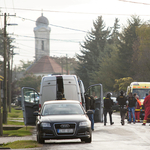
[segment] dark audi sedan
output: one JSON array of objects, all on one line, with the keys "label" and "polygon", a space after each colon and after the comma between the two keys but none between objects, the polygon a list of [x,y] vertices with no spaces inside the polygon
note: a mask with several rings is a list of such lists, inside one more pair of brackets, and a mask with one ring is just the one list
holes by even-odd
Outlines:
[{"label": "dark audi sedan", "polygon": [[43,143],[46,141],[44,140],[55,139],[72,139],[79,138],[87,143],[91,143],[92,136],[91,129],[91,123],[84,109],[78,101],[70,100],[57,100],[53,101],[49,101],[45,102],[42,108],[41,113],[35,112],[34,111],[34,115],[38,116],[37,119],[36,123],[37,131],[37,140],[39,143]]}]

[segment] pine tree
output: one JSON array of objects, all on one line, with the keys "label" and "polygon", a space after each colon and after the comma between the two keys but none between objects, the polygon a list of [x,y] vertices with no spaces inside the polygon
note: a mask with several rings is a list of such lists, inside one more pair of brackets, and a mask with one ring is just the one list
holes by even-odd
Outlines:
[{"label": "pine tree", "polygon": [[107,43],[105,47],[104,54],[103,53],[104,57],[102,59],[101,65],[98,70],[94,73],[94,77],[95,83],[102,83],[104,88],[104,91],[111,91],[113,90],[113,86],[117,77],[117,68],[118,64],[117,60],[116,62],[117,56],[118,51],[117,46],[119,42],[119,38],[120,34],[119,32],[120,24],[119,26],[119,21],[116,17],[114,25],[111,29],[113,29],[112,30]]},{"label": "pine tree", "polygon": [[78,68],[76,69],[76,73],[83,81],[86,88],[88,85],[93,83],[93,79],[92,74],[96,71],[97,71],[101,64],[101,60],[103,56],[104,50],[107,42],[108,36],[109,38],[110,31],[109,29],[105,29],[105,25],[103,20],[102,17],[101,15],[93,24],[94,28],[90,30],[92,31],[88,33],[83,44],[81,44],[81,51],[82,55],[77,54],[77,56],[76,56],[79,61]]},{"label": "pine tree", "polygon": [[142,23],[140,18],[136,16],[132,16],[130,20],[129,18],[127,22],[128,23],[126,27],[124,27],[121,37],[121,39],[119,45],[121,45],[117,48],[119,49],[118,54],[118,65],[119,69],[118,70],[118,74],[119,78],[128,77],[132,77],[134,73],[132,71],[132,63],[133,49],[133,45],[135,41],[137,41],[138,36],[137,36],[136,32],[136,28],[140,26],[141,24]]}]

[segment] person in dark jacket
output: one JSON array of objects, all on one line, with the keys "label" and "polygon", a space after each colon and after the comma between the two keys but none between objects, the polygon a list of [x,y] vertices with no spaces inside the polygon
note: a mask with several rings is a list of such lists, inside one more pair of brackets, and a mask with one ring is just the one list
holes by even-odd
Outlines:
[{"label": "person in dark jacket", "polygon": [[85,99],[86,101],[86,109],[87,111],[91,111],[91,114],[90,112],[88,116],[91,122],[91,128],[93,132],[94,130],[94,120],[95,106],[95,100],[93,96],[86,95]]},{"label": "person in dark jacket", "polygon": [[106,96],[106,98],[104,100],[104,126],[106,126],[107,115],[107,111],[109,113],[110,121],[110,125],[113,125],[115,123],[113,122],[112,121],[112,115],[113,111],[112,110],[113,100],[111,99],[111,95],[109,92]]},{"label": "person in dark jacket", "polygon": [[120,94],[121,95],[117,97],[118,104],[120,105],[120,112],[121,120],[121,124],[124,125],[125,121],[124,123],[125,117],[125,115],[127,111],[127,98],[123,95],[123,91],[121,91]]},{"label": "person in dark jacket", "polygon": [[132,119],[131,121],[131,113],[133,117],[133,121],[134,125],[136,121],[135,118],[135,109],[137,100],[135,98],[132,94],[133,93],[129,93],[128,102],[128,109],[129,119],[128,123],[131,123]]}]

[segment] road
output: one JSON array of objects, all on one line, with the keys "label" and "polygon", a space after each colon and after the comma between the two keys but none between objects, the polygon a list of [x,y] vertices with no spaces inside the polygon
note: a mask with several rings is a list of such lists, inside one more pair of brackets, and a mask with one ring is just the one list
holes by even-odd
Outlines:
[{"label": "road", "polygon": [[95,132],[94,130],[92,134],[93,138],[92,143],[80,143],[82,142],[78,139],[72,140],[47,140],[42,149],[43,150],[114,150],[129,150],[127,149],[134,150],[150,150],[150,127],[148,123],[146,126],[142,126],[141,123],[131,124],[127,124],[126,122],[125,126],[121,126],[120,121],[120,116],[117,114],[113,114],[113,120],[115,123],[114,125],[110,126],[108,122],[106,126],[105,126],[101,123],[95,123]]}]

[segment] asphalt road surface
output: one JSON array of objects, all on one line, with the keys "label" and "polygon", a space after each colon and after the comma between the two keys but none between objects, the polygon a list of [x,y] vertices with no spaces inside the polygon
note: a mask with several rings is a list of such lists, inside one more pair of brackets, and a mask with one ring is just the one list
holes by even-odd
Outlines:
[{"label": "asphalt road surface", "polygon": [[92,134],[92,143],[85,143],[80,141],[80,139],[70,140],[46,140],[42,150],[129,150],[127,149],[134,150],[150,150],[150,129],[149,122],[146,126],[142,126],[142,123],[131,124],[127,124],[127,121],[123,127],[120,123],[120,118],[119,114],[113,114],[113,117],[114,125],[110,126],[109,121],[105,127],[102,123],[95,123],[95,129]]}]

